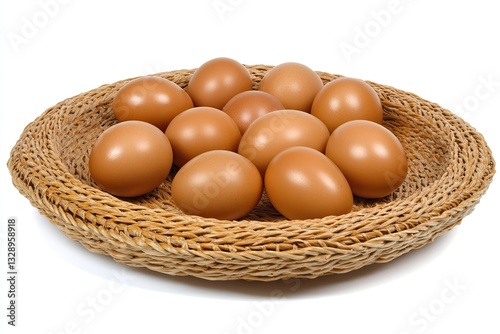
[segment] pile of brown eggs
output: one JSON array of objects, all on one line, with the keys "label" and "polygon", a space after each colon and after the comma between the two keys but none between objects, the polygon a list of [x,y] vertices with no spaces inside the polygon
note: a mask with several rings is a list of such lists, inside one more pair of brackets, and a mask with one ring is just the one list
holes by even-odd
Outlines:
[{"label": "pile of brown eggs", "polygon": [[105,191],[119,197],[131,197],[140,196],[152,191],[166,180],[174,164],[179,168],[172,181],[171,192],[173,201],[184,213],[207,217],[232,220],[245,216],[258,204],[265,189],[271,204],[287,219],[307,219],[349,213],[353,206],[353,196],[368,198],[380,198],[389,195],[403,183],[407,173],[407,159],[402,145],[393,133],[383,126],[381,101],[374,89],[363,80],[345,77],[333,80],[324,85],[318,74],[303,64],[289,62],[278,65],[269,70],[262,79],[257,90],[252,89],[253,83],[249,72],[241,63],[229,58],[215,58],[205,63],[194,72],[185,90],[175,83],[159,77],[147,76],[131,80],[119,90],[113,100],[112,107],[118,123],[105,130],[94,143],[89,159],[90,174],[97,185]]}]

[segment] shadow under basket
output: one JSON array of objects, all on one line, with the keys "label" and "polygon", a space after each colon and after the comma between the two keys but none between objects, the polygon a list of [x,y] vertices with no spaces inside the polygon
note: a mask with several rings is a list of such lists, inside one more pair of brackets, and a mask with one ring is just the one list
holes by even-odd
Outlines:
[{"label": "shadow under basket", "polygon": [[[114,95],[132,78],[103,86],[67,99],[50,108],[27,126],[12,150],[8,165],[15,186],[33,205],[68,237],[79,242],[92,252],[109,255],[118,262],[171,275],[188,275],[210,280],[245,280],[268,281],[290,278],[311,278],[336,273],[345,273],[373,263],[388,262],[409,251],[423,246],[460,223],[463,218],[472,212],[491,182],[495,171],[495,162],[483,136],[463,120],[450,112],[411,93],[368,81],[381,98],[384,111],[384,125],[396,135],[404,146],[409,162],[408,175],[403,185],[391,195],[379,200],[355,200],[353,211],[344,215],[305,220],[287,220],[272,208],[265,194],[256,208],[245,217],[236,221],[209,219],[184,214],[172,203],[170,188],[173,172],[163,184],[147,195],[130,199],[117,198],[99,189],[91,179],[88,167],[88,159],[92,145],[101,133],[116,122],[111,108]],[[154,74],[172,81],[185,88],[195,69]],[[255,90],[264,75],[272,66],[253,65],[247,67],[252,76]],[[325,83],[341,76],[317,72]]]}]

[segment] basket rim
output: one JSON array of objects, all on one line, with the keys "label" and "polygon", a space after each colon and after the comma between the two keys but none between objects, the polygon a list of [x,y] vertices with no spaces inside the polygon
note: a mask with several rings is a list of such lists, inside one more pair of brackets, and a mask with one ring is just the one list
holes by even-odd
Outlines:
[{"label": "basket rim", "polygon": [[[116,197],[96,188],[86,184],[70,173],[62,161],[58,160],[53,160],[58,162],[58,166],[70,179],[71,183],[80,188],[96,190],[100,195],[119,202],[125,206],[134,209],[144,209],[150,212],[151,208],[138,205]],[[380,204],[379,209],[388,209],[396,203],[411,202],[423,196],[419,193],[415,193],[406,198],[386,203]],[[95,88],[85,93],[78,94],[62,101],[51,108],[47,109],[47,111],[61,107],[70,106],[73,99],[85,94],[91,93]],[[107,87],[115,87],[116,92],[123,84],[139,77],[134,77],[118,81],[112,84],[104,84],[96,89],[101,89]],[[189,220],[195,219],[199,219],[217,223],[234,222],[230,220],[221,220],[213,218],[206,218],[193,215],[189,215],[185,214],[184,216],[189,218]],[[299,220],[290,220],[285,218],[281,221],[293,222],[295,223],[302,222],[315,222],[330,219],[334,216],[326,216],[328,217]],[[364,215],[369,214],[372,208],[364,208],[342,215],[342,217],[349,217],[359,212]],[[160,72],[149,76],[159,76],[161,77],[173,72],[183,71],[181,70],[176,71]],[[447,178],[448,170],[438,179],[433,182],[440,183]],[[262,221],[247,219],[240,219],[237,221],[258,223]],[[247,67],[274,67],[271,65],[244,65]],[[44,117],[44,113],[26,127]],[[386,86],[366,80],[371,85]],[[463,123],[468,124],[457,116],[451,114],[450,116],[460,119]],[[10,171],[12,169],[11,162],[12,156],[8,163]],[[383,101],[384,106],[392,104],[387,101]],[[193,72],[197,69],[191,69],[187,71]],[[410,95],[415,95],[409,92],[403,92]],[[343,75],[333,75],[340,78]],[[315,71],[318,73],[327,73],[325,72]],[[23,139],[21,135],[19,140]],[[491,159],[493,164],[495,160]],[[59,184],[64,187],[63,183]],[[448,110],[441,109],[446,112]],[[163,209],[158,210],[163,212]]]},{"label": "basket rim", "polygon": [[[83,100],[96,94],[101,94],[96,104],[89,103],[88,110],[105,105],[121,86],[138,77],[134,77],[107,84],[63,100],[45,111],[26,127],[12,150],[7,164],[16,188],[47,216],[72,216],[67,221],[86,238],[91,234],[105,243],[108,237],[131,240],[136,236],[151,241],[143,243],[160,253],[168,253],[176,249],[191,256],[208,257],[215,253],[232,258],[244,258],[251,259],[257,255],[267,257],[271,251],[274,257],[291,259],[304,257],[310,252],[322,253],[327,249],[342,253],[353,251],[357,247],[376,247],[390,239],[395,240],[418,234],[427,229],[436,228],[436,221],[444,221],[451,226],[460,222],[462,218],[470,213],[490,184],[495,172],[495,160],[482,135],[460,117],[434,103],[425,100],[415,94],[366,80],[379,93],[383,91],[395,92],[410,97],[415,104],[404,108],[435,109],[439,111],[439,126],[451,144],[450,153],[453,159],[441,176],[423,189],[404,198],[353,211],[344,215],[302,220],[284,220],[269,222],[250,219],[237,220],[241,224],[252,225],[253,229],[262,234],[272,234],[283,229],[291,231],[322,232],[327,226],[330,234],[348,234],[352,243],[328,242],[319,240],[316,244],[298,243],[288,247],[281,246],[277,240],[275,248],[262,246],[261,251],[242,246],[219,244],[207,237],[203,245],[192,240],[182,240],[182,236],[155,236],[135,224],[127,222],[127,218],[110,223],[106,218],[110,213],[119,215],[124,212],[134,212],[134,218],[138,221],[153,221],[159,224],[171,224],[173,217],[176,225],[196,223],[209,230],[216,226],[220,234],[233,233],[235,221],[176,214],[164,208],[154,209],[119,199],[78,179],[51,149],[42,150],[44,166],[26,166],[27,158],[18,152],[34,126],[44,121],[51,121],[53,125],[61,126],[60,112],[70,112],[76,100]],[[432,212],[421,212],[425,219],[415,224],[394,225],[400,218],[414,212],[417,203],[422,203],[428,208],[433,208]],[[196,69],[155,73],[150,75],[172,79],[183,75],[189,77]],[[375,221],[383,215],[385,219],[380,223],[378,230],[363,229],[367,221]],[[401,108],[401,104],[391,100],[391,94],[382,101],[384,108]],[[273,65],[245,65],[249,71],[268,71]],[[453,178],[457,169],[465,170],[470,177],[458,181]],[[436,198],[435,189],[446,186],[448,198]],[[317,71],[324,81],[343,76]],[[479,149],[483,156],[475,156],[463,164],[463,155],[472,156]],[[471,175],[483,174],[476,183],[471,182]],[[466,138],[468,151],[459,149]],[[82,203],[93,207],[93,212],[82,207]],[[81,201],[75,203],[74,196],[82,195]],[[53,162],[57,168],[50,169],[48,161]],[[41,179],[49,182],[40,188]],[[82,192],[90,192],[92,196],[83,196]],[[135,242],[130,241],[130,246],[137,248]],[[50,132],[54,129],[47,128],[47,138]],[[452,220],[460,214],[458,221]],[[345,226],[350,226],[346,233]],[[218,261],[224,260],[219,256]]]}]

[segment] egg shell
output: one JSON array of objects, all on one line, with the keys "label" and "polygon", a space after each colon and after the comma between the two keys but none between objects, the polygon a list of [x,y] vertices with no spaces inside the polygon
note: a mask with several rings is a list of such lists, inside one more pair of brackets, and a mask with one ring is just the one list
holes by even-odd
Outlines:
[{"label": "egg shell", "polygon": [[254,90],[250,90],[238,94],[232,98],[226,104],[223,109],[235,122],[238,126],[242,134],[248,129],[249,125],[258,118],[272,111],[284,109],[283,105],[278,98],[268,93]]},{"label": "egg shell", "polygon": [[263,182],[257,169],[249,160],[234,152],[221,150],[214,150],[202,154],[192,159],[179,170],[173,179],[171,187],[171,192],[173,200],[184,213],[210,218],[229,220],[241,218],[252,210],[259,203],[263,189]]},{"label": "egg shell", "polygon": [[194,107],[180,114],[172,120],[165,133],[171,144],[173,149],[174,158],[174,164],[179,167],[183,166],[187,162],[191,159],[200,154],[212,150],[228,150],[236,152],[241,138],[241,134],[238,127],[231,117],[221,110],[210,107]]},{"label": "egg shell", "polygon": [[331,215],[340,215],[352,211],[353,197],[349,184],[340,170],[328,157],[314,149],[306,147],[293,147],[281,152],[270,162],[265,175],[265,188],[269,199],[273,206],[284,216],[289,219],[301,219],[320,218]]},{"label": "egg shell", "polygon": [[107,129],[98,137],[91,150],[89,158],[89,168],[91,176],[98,186],[107,192],[116,196],[125,197],[133,197],[145,194],[153,190],[165,180],[171,169],[173,159],[171,145],[163,132],[153,125],[143,121],[126,121],[114,125]]},{"label": "egg shell", "polygon": [[313,148],[320,152],[324,152],[330,133],[327,128],[320,120],[308,113],[302,111],[285,109],[272,112],[260,117],[253,122],[242,136],[237,152],[244,156],[254,163],[263,176],[268,164],[277,154],[286,149],[295,146],[305,146]]},{"label": "egg shell", "polygon": [[291,109],[300,110],[306,112],[310,112],[312,103],[316,95],[323,88],[323,82],[317,73],[305,65],[294,62],[286,62],[278,65],[270,69],[264,76],[259,84],[259,90],[269,93],[277,97],[281,102],[285,109]]},{"label": "egg shell", "polygon": [[349,183],[353,192],[357,196],[367,198],[381,198],[390,194],[403,184],[408,170],[408,163],[404,148],[398,139],[390,130],[379,124],[364,120],[356,120],[342,124],[332,133],[328,141],[325,153],[342,171]]},{"label": "egg shell", "polygon": [[121,122],[131,120],[138,120],[150,123],[158,127],[161,131],[165,131],[171,120],[180,113],[194,106],[192,101],[188,93],[175,83],[161,77],[147,76],[134,79],[127,83],[119,90],[113,99],[112,106],[113,112],[117,120]]},{"label": "egg shell", "polygon": [[215,58],[206,62],[196,69],[189,81],[187,88],[187,92],[191,97],[195,106],[210,106],[221,110],[227,102],[234,96],[244,91],[252,90],[253,82],[249,72],[242,64],[233,59],[224,57]]},{"label": "egg shell", "polygon": [[311,114],[317,117],[325,123],[331,133],[342,124],[352,120],[369,120],[381,124],[383,120],[383,111],[381,102],[379,97],[374,89],[364,81],[356,78],[341,77],[326,84],[318,93],[314,99],[311,109]]}]

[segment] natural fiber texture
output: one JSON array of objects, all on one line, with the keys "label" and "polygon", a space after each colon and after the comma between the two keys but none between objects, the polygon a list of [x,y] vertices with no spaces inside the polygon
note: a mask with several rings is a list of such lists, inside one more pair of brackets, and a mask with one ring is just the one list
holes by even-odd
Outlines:
[{"label": "natural fiber texture", "polygon": [[[395,133],[402,143],[409,159],[409,171],[406,181],[395,193],[381,200],[356,200],[353,211],[348,214],[308,220],[286,220],[273,209],[264,195],[258,207],[240,221],[222,221],[185,215],[173,204],[170,194],[171,175],[159,188],[148,195],[132,199],[119,199],[98,189],[91,179],[88,168],[88,158],[92,145],[101,132],[116,122],[111,107],[113,96],[129,79],[100,87],[65,100],[46,111],[26,128],[12,151],[8,165],[15,185],[22,194],[68,237],[79,242],[92,252],[110,255],[119,262],[172,275],[189,275],[211,280],[229,280],[238,279],[266,281],[289,278],[312,278],[327,274],[348,272],[375,262],[387,262],[409,251],[423,246],[461,222],[471,212],[492,181],[495,165],[491,152],[481,134],[460,118],[446,110],[413,94],[380,84],[369,82],[379,95],[384,107],[384,125]],[[175,82],[185,88],[194,70],[180,70],[156,74]],[[270,66],[248,66],[256,87]],[[325,83],[340,76],[318,72]]]}]

